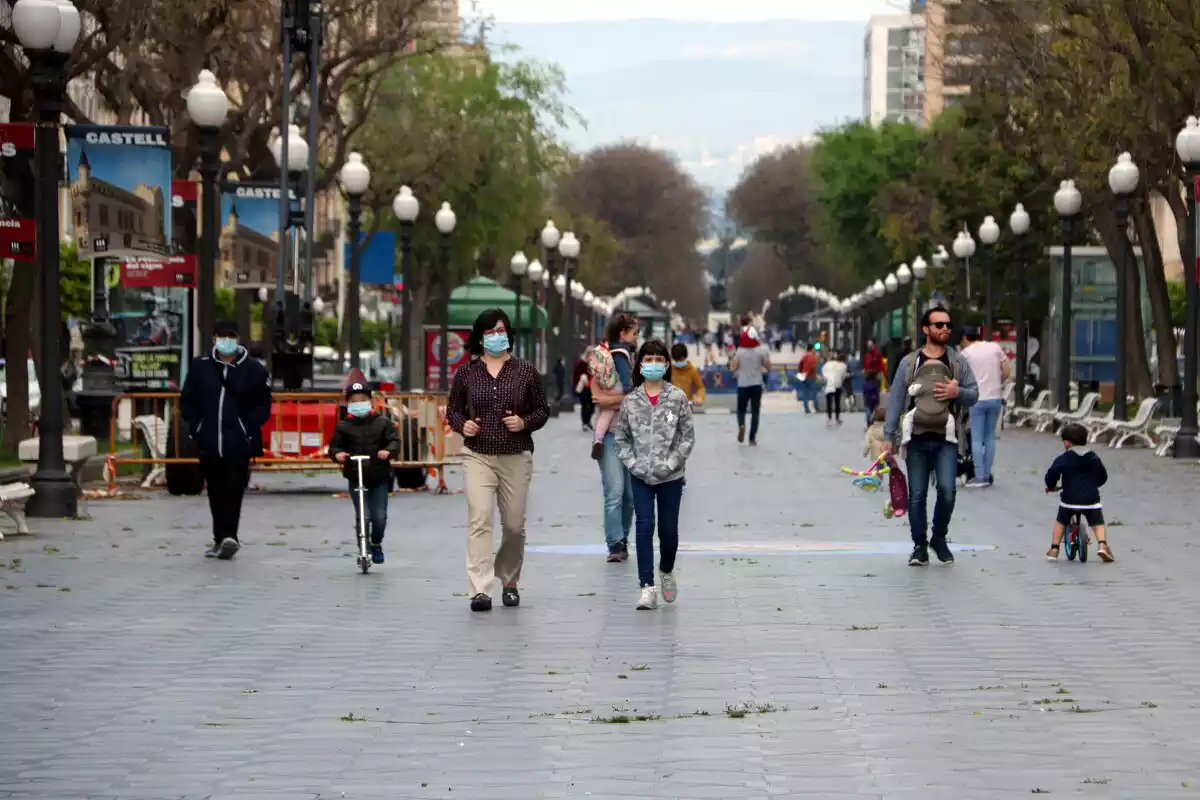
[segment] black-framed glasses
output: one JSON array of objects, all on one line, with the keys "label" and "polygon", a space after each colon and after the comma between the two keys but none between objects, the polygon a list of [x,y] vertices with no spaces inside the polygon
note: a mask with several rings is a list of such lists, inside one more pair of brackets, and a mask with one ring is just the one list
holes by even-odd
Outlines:
[{"label": "black-framed glasses", "polygon": [[932,321],[929,323],[929,327],[937,329],[948,329],[952,327],[952,323],[949,321]]}]

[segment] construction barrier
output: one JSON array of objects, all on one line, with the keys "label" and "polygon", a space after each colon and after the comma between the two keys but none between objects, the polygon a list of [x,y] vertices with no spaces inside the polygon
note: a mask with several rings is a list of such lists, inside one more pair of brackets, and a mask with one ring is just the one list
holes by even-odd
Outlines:
[{"label": "construction barrier", "polygon": [[[176,443],[182,440],[178,392],[123,393],[114,398],[105,471],[111,492],[115,491],[117,474],[124,465],[143,465],[143,486],[151,486],[170,464],[198,464],[198,458],[177,455]],[[296,393],[274,393],[271,414],[262,429],[263,454],[252,461],[251,470],[271,472],[341,470],[329,457],[329,444],[338,421],[345,415],[345,400],[340,393]],[[416,468],[437,479],[437,493],[446,493],[445,468],[448,458],[457,453],[445,417],[446,393],[398,393],[375,393],[375,408],[394,420],[400,442],[400,453],[391,463],[394,469]],[[116,449],[118,441],[132,441],[133,449],[120,452]]]}]

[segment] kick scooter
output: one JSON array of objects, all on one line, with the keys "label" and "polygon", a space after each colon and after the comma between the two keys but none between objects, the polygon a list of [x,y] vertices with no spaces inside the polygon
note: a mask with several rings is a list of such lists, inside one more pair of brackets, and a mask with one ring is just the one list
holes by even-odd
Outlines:
[{"label": "kick scooter", "polygon": [[363,480],[363,463],[370,460],[371,456],[355,455],[350,458],[356,463],[358,480],[358,486],[355,492],[357,496],[357,521],[356,530],[358,549],[357,563],[364,575],[368,572],[372,563],[370,552],[370,523],[365,510],[365,488]]}]

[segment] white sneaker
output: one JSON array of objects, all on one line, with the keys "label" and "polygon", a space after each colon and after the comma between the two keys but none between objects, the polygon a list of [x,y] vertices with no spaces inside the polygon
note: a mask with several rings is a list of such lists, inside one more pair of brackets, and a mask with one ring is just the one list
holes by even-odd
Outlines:
[{"label": "white sneaker", "polygon": [[649,586],[642,588],[639,600],[636,606],[636,610],[652,610],[658,607],[658,596],[656,587]]},{"label": "white sneaker", "polygon": [[661,573],[661,592],[662,598],[666,603],[670,604],[675,602],[677,598],[678,588],[676,580],[672,573]]}]

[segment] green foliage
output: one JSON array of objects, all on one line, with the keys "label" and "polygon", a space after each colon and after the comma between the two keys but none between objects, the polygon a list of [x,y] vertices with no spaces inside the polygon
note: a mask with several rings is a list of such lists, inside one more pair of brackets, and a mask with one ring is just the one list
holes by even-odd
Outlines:
[{"label": "green foliage", "polygon": [[328,316],[321,316],[316,320],[314,335],[315,345],[336,347],[338,343],[338,324],[336,318]]},{"label": "green foliage", "polygon": [[215,320],[233,319],[235,316],[235,294],[233,289],[227,288],[216,288],[214,295]]},{"label": "green foliage", "polygon": [[81,320],[91,318],[91,266],[90,261],[79,259],[75,243],[63,243],[59,244],[60,258],[60,297],[62,317],[64,321],[70,316]]},{"label": "green foliage", "polygon": [[1187,306],[1186,295],[1186,286],[1184,280],[1168,281],[1167,285],[1170,304],[1170,309],[1172,324],[1178,328],[1184,328],[1186,324],[1186,310]]}]

